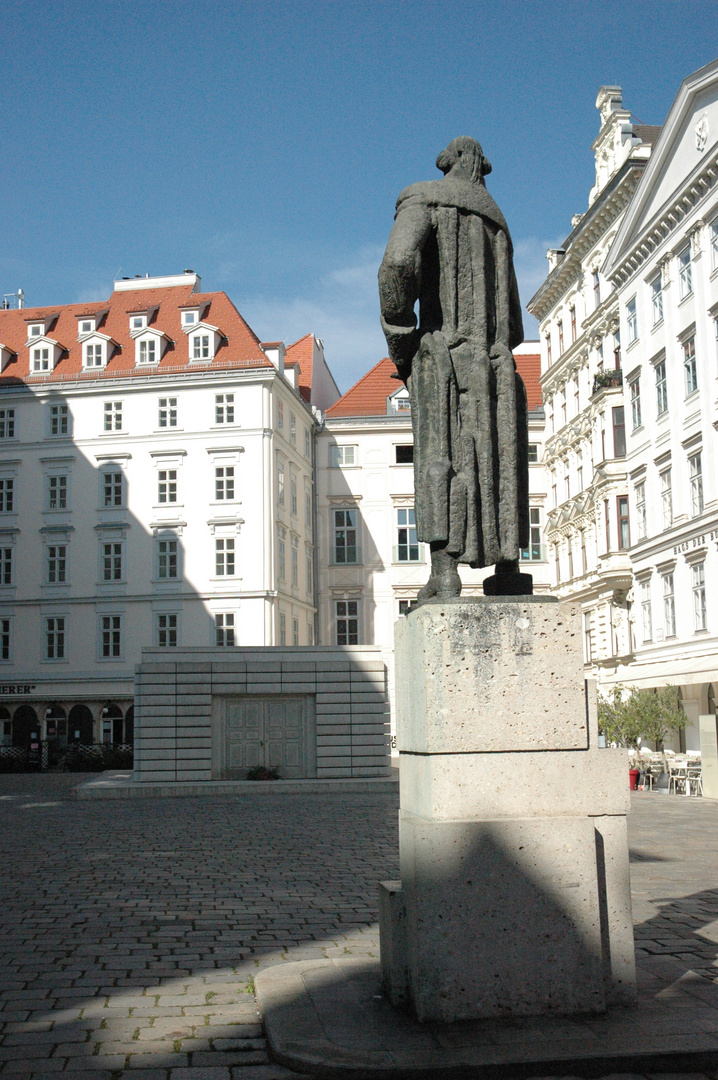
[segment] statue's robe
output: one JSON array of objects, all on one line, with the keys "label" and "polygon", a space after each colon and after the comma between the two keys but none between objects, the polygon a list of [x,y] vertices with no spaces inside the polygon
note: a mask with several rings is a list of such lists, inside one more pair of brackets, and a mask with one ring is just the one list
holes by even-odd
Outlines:
[{"label": "statue's robe", "polygon": [[[482,183],[448,178],[411,185],[399,196],[395,221],[379,274],[382,322],[391,357],[410,392],[413,429],[417,536],[423,542],[441,544],[457,559],[478,568],[517,559],[529,540],[528,503],[528,421],[525,389],[510,351],[523,341],[523,328],[509,233],[504,218]],[[419,300],[418,324],[414,309]]]}]

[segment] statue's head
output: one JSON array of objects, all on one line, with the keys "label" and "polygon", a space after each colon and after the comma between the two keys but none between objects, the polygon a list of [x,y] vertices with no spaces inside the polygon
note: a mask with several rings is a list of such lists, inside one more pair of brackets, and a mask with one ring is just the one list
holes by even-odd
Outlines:
[{"label": "statue's head", "polygon": [[489,174],[492,169],[490,162],[484,157],[482,149],[477,140],[467,136],[463,136],[452,140],[446,148],[438,156],[436,162],[437,167],[446,175],[458,166],[456,171],[464,174],[467,179],[476,182],[482,182],[484,176]]}]

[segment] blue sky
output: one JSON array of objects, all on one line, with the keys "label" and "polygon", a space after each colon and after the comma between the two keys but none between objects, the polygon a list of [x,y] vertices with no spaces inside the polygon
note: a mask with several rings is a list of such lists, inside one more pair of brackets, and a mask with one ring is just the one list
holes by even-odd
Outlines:
[{"label": "blue sky", "polygon": [[[324,339],[328,360],[343,391],[385,353],[376,297],[376,270],[389,232],[397,193],[410,182],[436,176],[435,156],[456,134],[476,135],[495,168],[487,184],[510,223],[523,304],[545,276],[545,251],[568,235],[571,214],[584,210],[594,173],[590,144],[599,129],[594,100],[600,84],[621,84],[624,103],[644,123],[662,123],[683,78],[718,55],[718,0],[486,1],[419,0],[187,3],[173,0],[7,1],[0,9],[3,79],[0,143],[3,165],[0,294],[23,288],[30,305],[65,303],[107,297],[114,275],[175,273],[189,267],[201,273],[205,290],[225,290],[262,339],[291,341],[311,330]],[[527,336],[535,336],[535,322],[527,316]]]}]

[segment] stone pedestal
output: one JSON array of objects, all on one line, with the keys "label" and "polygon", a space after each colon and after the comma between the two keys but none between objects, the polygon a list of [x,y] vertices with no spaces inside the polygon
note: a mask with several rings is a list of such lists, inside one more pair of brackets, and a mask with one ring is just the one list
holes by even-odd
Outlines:
[{"label": "stone pedestal", "polygon": [[400,753],[400,882],[384,882],[380,888],[382,968],[385,991],[393,1004],[409,1004],[420,1020],[455,1020],[491,1016],[596,1013],[610,1005],[635,1002],[635,971],[625,814],[630,806],[625,751],[599,749],[594,687],[588,694],[583,680],[581,606],[543,597],[482,597],[424,605],[396,624],[397,743]]}]

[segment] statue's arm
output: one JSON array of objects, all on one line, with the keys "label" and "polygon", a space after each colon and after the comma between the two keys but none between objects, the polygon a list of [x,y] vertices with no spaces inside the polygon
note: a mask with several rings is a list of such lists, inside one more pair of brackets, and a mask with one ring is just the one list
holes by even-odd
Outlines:
[{"label": "statue's arm", "polygon": [[379,290],[382,326],[387,342],[390,356],[401,378],[406,380],[411,373],[411,364],[419,345],[416,315],[414,309],[419,293],[421,278],[421,261],[422,251],[431,230],[431,218],[429,209],[422,201],[408,198],[399,208],[379,272]]}]

